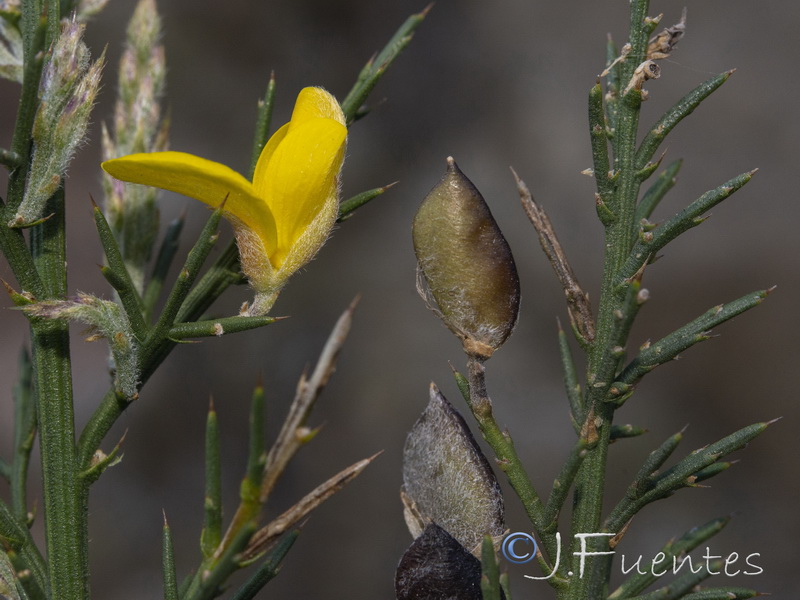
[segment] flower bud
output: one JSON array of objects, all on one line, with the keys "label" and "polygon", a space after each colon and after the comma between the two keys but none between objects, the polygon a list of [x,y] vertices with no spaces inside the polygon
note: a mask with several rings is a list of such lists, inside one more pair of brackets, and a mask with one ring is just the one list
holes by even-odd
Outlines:
[{"label": "flower bud", "polygon": [[[125,48],[120,61],[117,98],[112,131],[103,125],[103,159],[107,160],[128,154],[166,150],[168,123],[161,116],[161,99],[164,93],[166,74],[164,47],[160,42],[161,32],[161,20],[157,11],[155,0],[139,0],[128,26]],[[126,186],[106,175],[103,181],[106,200],[105,207],[108,220],[117,239],[127,268],[135,287],[141,292],[144,288],[146,272],[159,230],[159,214],[156,189],[142,186]]]},{"label": "flower bud", "polygon": [[96,15],[104,9],[109,0],[79,0],[75,6],[78,21],[83,22]]},{"label": "flower bud", "polygon": [[37,117],[46,121],[50,121],[57,117],[64,105],[68,101],[77,82],[87,70],[89,62],[89,50],[83,41],[84,25],[79,23],[75,20],[68,20],[63,22],[59,36],[49,51],[42,71],[39,94],[42,106],[40,113]]},{"label": "flower bud", "polygon": [[34,149],[23,199],[17,213],[7,225],[11,227],[27,227],[46,217],[44,211],[47,201],[58,189],[75,151],[85,139],[90,115],[99,87],[104,58],[104,54],[90,66],[88,49],[82,40],[84,26],[73,19],[63,22],[60,35],[48,53],[42,73],[39,92],[40,102],[33,124]]},{"label": "flower bud", "polygon": [[416,214],[413,225],[413,239],[419,270],[445,324],[461,339],[466,353],[471,356],[486,359],[505,342],[516,324],[520,299],[519,280],[511,251],[481,194],[450,157],[446,174],[427,196]]}]

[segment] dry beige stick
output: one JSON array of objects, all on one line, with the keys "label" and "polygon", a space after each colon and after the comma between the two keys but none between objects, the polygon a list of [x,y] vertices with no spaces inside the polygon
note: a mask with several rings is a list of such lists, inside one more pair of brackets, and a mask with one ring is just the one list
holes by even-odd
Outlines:
[{"label": "dry beige stick", "polygon": [[632,49],[631,43],[626,43],[621,50],[621,54],[610,64],[606,68],[600,75],[601,78],[607,76],[616,65],[624,61],[630,53]]},{"label": "dry beige stick", "polygon": [[266,461],[260,493],[260,500],[262,504],[266,501],[275,484],[296,452],[314,434],[304,427],[316,401],[335,369],[335,363],[350,330],[353,312],[358,302],[357,297],[340,317],[330,335],[309,380],[303,373],[298,383],[296,394],[278,437],[270,450]]},{"label": "dry beige stick", "polygon": [[537,232],[541,245],[553,268],[565,292],[570,320],[574,329],[584,342],[590,344],[595,338],[595,327],[588,295],[582,290],[561,246],[550,221],[543,209],[535,203],[527,186],[512,168],[523,207],[530,220]]},{"label": "dry beige stick", "polygon": [[265,551],[276,542],[280,536],[304,518],[312,511],[361,473],[380,453],[360,461],[343,470],[313,490],[293,506],[254,534],[240,557],[240,561],[245,562],[254,558]]},{"label": "dry beige stick", "polygon": [[[304,427],[315,402],[334,370],[336,360],[350,329],[354,309],[358,301],[357,297],[338,320],[323,349],[310,380],[304,373],[299,380],[295,397],[279,434],[266,459],[261,487],[259,491],[259,504],[263,506],[278,480],[293,456],[302,445],[312,437],[315,432]],[[239,507],[215,553],[216,557],[220,557],[229,546],[243,524],[253,518],[253,506],[248,506],[243,502]]]}]

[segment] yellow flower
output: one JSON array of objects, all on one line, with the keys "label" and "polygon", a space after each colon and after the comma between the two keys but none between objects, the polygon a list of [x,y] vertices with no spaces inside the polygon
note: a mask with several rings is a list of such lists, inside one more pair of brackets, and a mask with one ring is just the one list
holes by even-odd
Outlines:
[{"label": "yellow flower", "polygon": [[264,314],[269,311],[280,290],[292,274],[312,259],[329,235],[338,215],[339,175],[344,157],[347,132],[344,115],[336,99],[322,88],[308,87],[299,93],[290,122],[281,127],[267,142],[258,160],[252,183],[225,165],[182,152],[163,152],[134,154],[102,162],[102,168],[112,176],[123,181],[153,186],[197,199],[215,208],[224,202],[224,216],[232,223],[239,248],[242,269],[257,294],[253,304],[246,310],[247,314]]}]

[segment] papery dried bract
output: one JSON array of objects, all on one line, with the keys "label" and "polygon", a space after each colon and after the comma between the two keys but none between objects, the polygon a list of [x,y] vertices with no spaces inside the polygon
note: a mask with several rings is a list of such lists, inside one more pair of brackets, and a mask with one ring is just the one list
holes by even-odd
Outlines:
[{"label": "papery dried bract", "polygon": [[420,529],[432,521],[445,529],[470,551],[478,549],[486,533],[496,538],[504,532],[504,510],[501,490],[495,476],[462,417],[432,383],[429,404],[408,435],[403,455],[403,492],[406,498],[406,516],[412,535],[418,535]]},{"label": "papery dried bract", "polygon": [[670,55],[684,35],[686,30],[687,9],[684,6],[680,21],[674,25],[666,28],[657,35],[650,39],[647,50],[647,58],[656,60],[669,57]]},{"label": "papery dried bract", "polygon": [[452,158],[448,158],[448,170],[444,177],[431,191],[420,206],[413,223],[413,240],[419,267],[425,283],[446,325],[461,339],[467,354],[486,359],[505,342],[516,324],[520,299],[519,280],[511,251],[481,194],[467,177],[461,172]]}]

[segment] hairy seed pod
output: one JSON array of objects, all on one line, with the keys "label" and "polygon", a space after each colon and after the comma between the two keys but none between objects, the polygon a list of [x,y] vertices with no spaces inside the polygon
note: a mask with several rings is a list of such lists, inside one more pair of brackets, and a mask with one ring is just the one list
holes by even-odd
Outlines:
[{"label": "hairy seed pod", "polygon": [[423,298],[432,297],[445,324],[461,339],[466,353],[485,360],[505,342],[516,324],[520,299],[519,280],[511,251],[480,192],[460,170],[453,159],[449,156],[447,173],[422,202],[413,222],[413,239],[421,278],[427,286],[427,294],[422,292]]},{"label": "hairy seed pod", "polygon": [[403,484],[401,495],[405,508],[404,516],[413,536],[418,537],[428,523],[435,522],[458,540],[461,545],[472,552],[479,552],[484,536],[501,537],[505,529],[503,497],[500,487],[489,463],[475,440],[462,416],[432,382],[430,389],[428,406],[408,434],[403,452]]}]

